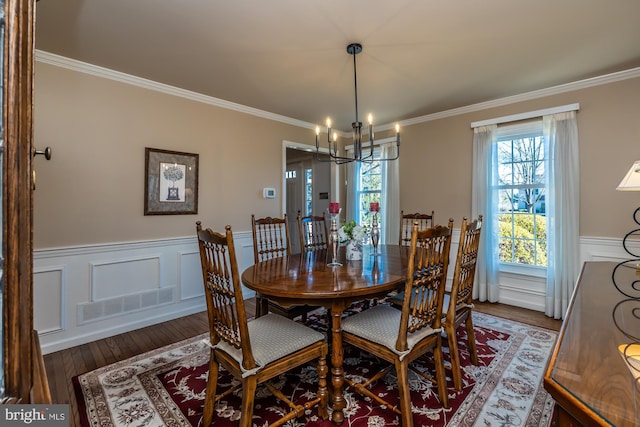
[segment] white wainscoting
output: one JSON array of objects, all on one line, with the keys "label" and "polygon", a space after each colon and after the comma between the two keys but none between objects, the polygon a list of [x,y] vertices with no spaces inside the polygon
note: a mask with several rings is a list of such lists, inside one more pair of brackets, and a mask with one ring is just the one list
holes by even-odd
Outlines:
[{"label": "white wainscoting", "polygon": [[[198,246],[195,237],[51,249],[34,251],[34,325],[39,332],[42,349],[45,354],[205,310]],[[544,279],[504,273],[500,277],[500,302],[544,312]],[[582,237],[581,242],[581,261],[619,261],[631,257],[622,249],[621,239],[590,237]],[[251,231],[234,233],[240,272],[254,263]],[[460,230],[454,230],[451,249],[451,262],[449,272],[450,284]],[[243,295],[248,298],[255,294],[246,288]]]},{"label": "white wainscoting", "polygon": [[[508,273],[501,273],[499,277],[500,283],[499,302],[543,312],[545,311],[545,294],[546,282],[545,278],[531,277]],[[623,248],[621,238],[592,237],[580,237],[580,264],[589,261],[602,261],[619,262],[632,257]],[[640,254],[640,243],[631,242],[627,245],[633,251]]]},{"label": "white wainscoting", "polygon": [[[195,237],[50,249],[34,251],[34,326],[39,332],[42,349],[45,354],[150,325],[206,310],[197,241]],[[253,249],[251,231],[234,233],[234,237],[240,272],[253,263]],[[244,292],[246,297],[252,297],[254,293],[246,288]]]}]

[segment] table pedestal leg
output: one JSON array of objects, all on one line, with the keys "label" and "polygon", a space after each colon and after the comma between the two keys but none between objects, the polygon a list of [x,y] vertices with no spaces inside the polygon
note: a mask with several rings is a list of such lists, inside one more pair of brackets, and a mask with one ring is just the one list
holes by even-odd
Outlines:
[{"label": "table pedestal leg", "polygon": [[344,307],[337,307],[333,306],[331,310],[331,323],[332,341],[331,358],[332,370],[331,368],[332,376],[331,381],[332,385],[331,389],[332,407],[333,411],[332,416],[333,423],[340,424],[344,421],[344,415],[343,410],[346,406],[346,402],[343,396],[344,370],[343,369],[343,352],[341,332],[341,317]]},{"label": "table pedestal leg", "polygon": [[256,294],[256,310],[255,317],[262,317],[260,316],[267,314],[269,310],[268,308],[268,304],[269,302],[267,298],[263,298],[260,294]]}]

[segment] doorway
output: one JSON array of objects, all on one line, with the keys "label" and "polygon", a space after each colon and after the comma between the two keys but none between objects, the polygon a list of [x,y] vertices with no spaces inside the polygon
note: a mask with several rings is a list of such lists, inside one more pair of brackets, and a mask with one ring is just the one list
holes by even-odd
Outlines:
[{"label": "doorway", "polygon": [[[332,184],[332,162],[318,161],[315,157],[314,153],[305,148],[300,148],[293,146],[287,146],[285,156],[284,187],[284,207],[288,218],[292,253],[300,252],[299,233],[297,223],[298,211],[302,216],[313,215],[320,215],[327,210],[332,196],[331,192]],[[326,154],[321,156],[328,158]]]}]

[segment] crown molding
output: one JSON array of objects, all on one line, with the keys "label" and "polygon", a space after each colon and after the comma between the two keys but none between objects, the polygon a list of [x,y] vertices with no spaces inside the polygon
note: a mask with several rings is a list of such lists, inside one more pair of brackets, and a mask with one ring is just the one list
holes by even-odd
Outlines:
[{"label": "crown molding", "polygon": [[627,70],[556,86],[490,101],[474,104],[467,106],[418,117],[400,122],[401,125],[411,125],[440,119],[507,105],[573,91],[640,77],[640,67]]},{"label": "crown molding", "polygon": [[159,92],[230,110],[236,111],[271,120],[280,122],[296,126],[315,130],[315,125],[306,122],[247,106],[205,95],[195,92],[160,83],[102,67],[90,64],[42,51],[36,49],[35,54],[36,61],[64,68],[83,73],[116,81]]},{"label": "crown molding", "polygon": [[[142,78],[39,50],[35,50],[35,57],[36,61],[140,87],[235,111],[304,128],[315,130],[314,124],[220,99]],[[640,67],[627,70],[534,91],[453,109],[405,120],[397,122],[402,126],[407,126],[506,105],[592,87],[640,77]],[[378,127],[379,130],[392,129],[393,125],[389,124]],[[351,133],[340,132],[341,137]]]}]

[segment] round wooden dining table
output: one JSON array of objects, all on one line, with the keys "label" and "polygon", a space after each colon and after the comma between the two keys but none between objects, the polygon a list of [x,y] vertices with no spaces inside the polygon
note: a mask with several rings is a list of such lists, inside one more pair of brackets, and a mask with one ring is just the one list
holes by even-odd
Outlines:
[{"label": "round wooden dining table", "polygon": [[259,262],[246,269],[241,276],[242,283],[248,288],[255,291],[262,297],[263,306],[259,311],[266,312],[267,298],[285,306],[298,305],[323,306],[329,310],[331,321],[330,329],[332,378],[331,380],[332,422],[340,425],[344,420],[344,410],[346,402],[343,396],[343,350],[341,330],[341,318],[345,309],[355,302],[383,296],[403,285],[405,281],[408,256],[408,248],[395,245],[380,245],[378,249],[379,255],[372,255],[373,249],[369,246],[363,247],[363,259],[358,261],[346,261],[345,256],[345,248],[341,246],[337,257],[342,266],[327,266],[331,259],[327,250],[322,250],[291,255]]}]

